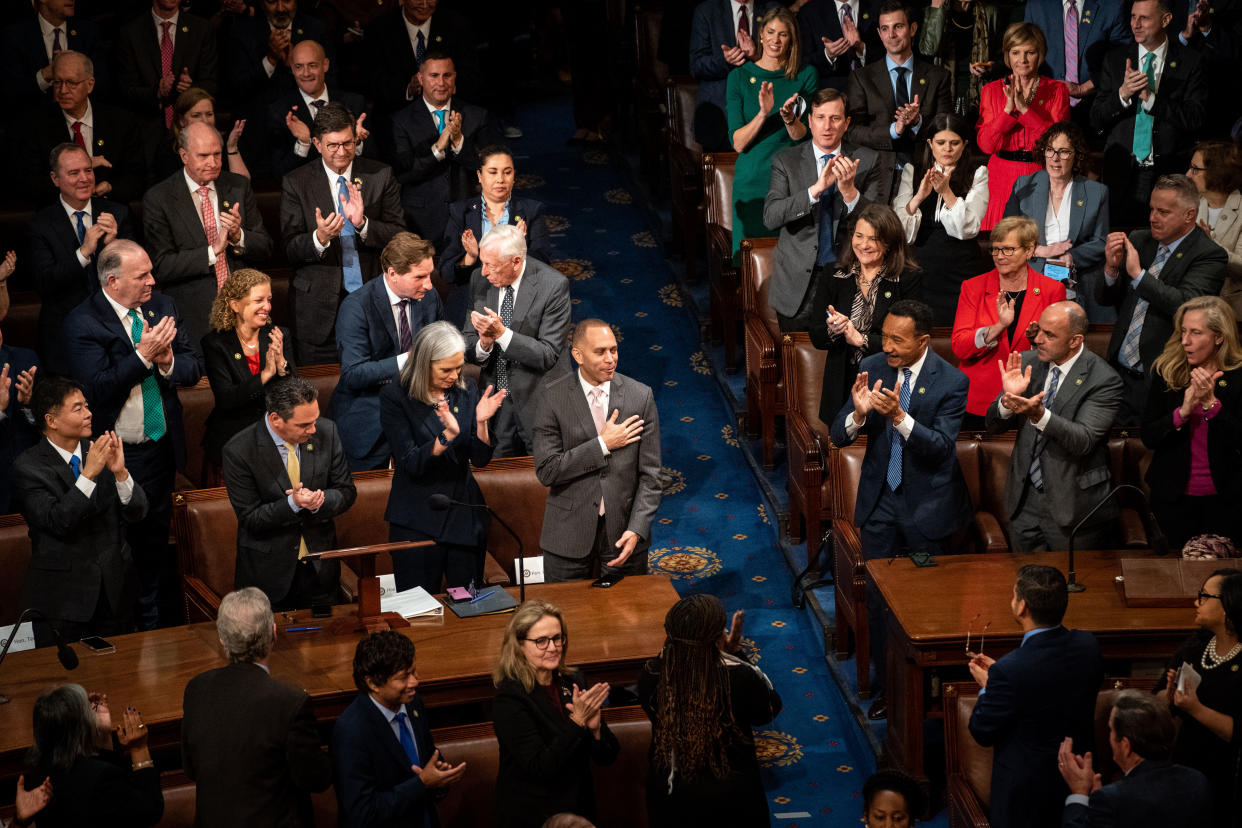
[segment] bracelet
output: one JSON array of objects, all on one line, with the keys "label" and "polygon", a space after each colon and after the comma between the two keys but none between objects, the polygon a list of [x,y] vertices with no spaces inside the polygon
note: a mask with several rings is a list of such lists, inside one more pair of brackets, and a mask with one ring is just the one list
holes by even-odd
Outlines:
[{"label": "bracelet", "polygon": [[132,765],[132,770],[136,771],[139,770],[150,767],[154,767],[154,761],[149,759],[142,762],[136,763]]},{"label": "bracelet", "polygon": [[236,155],[240,155],[240,151],[230,151],[226,153],[231,156]]}]

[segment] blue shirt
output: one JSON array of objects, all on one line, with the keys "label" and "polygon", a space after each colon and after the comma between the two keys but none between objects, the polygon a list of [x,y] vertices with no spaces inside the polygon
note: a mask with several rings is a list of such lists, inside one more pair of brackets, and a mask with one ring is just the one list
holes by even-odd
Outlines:
[{"label": "blue shirt", "polygon": [[[486,202],[481,198],[481,211],[482,215],[480,240],[494,227],[488,218],[488,214]],[[499,221],[499,225],[506,225],[510,223],[510,199],[505,202],[504,208]]]},{"label": "blue shirt", "polygon": [[[885,61],[894,95],[894,102],[897,98],[897,90],[898,74],[895,70],[899,66],[907,69],[905,80],[908,100],[913,101],[912,89],[914,65],[914,56],[912,51],[910,57],[901,64],[895,63],[890,56],[886,54]],[[889,134],[891,139],[895,140],[899,138],[893,122],[890,126]],[[916,129],[921,122],[921,115],[919,120],[907,127],[907,129]]]},{"label": "blue shirt", "polygon": [[[263,422],[269,434],[273,440],[280,455],[282,464],[287,468],[288,464],[288,450],[284,440],[273,429],[269,417],[265,414],[263,418]],[[301,511],[300,507],[295,504],[292,495],[287,495],[287,502],[291,510],[295,512]],[[301,456],[300,445],[296,445],[295,448],[299,462],[301,461]]]}]

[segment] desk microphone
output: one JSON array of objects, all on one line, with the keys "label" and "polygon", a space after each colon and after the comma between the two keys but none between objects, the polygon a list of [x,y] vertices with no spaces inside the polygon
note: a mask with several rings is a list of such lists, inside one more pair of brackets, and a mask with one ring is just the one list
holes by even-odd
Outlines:
[{"label": "desk microphone", "polygon": [[1106,503],[1115,495],[1122,490],[1134,491],[1143,501],[1145,516],[1144,522],[1149,544],[1154,554],[1161,556],[1167,555],[1170,550],[1167,539],[1161,530],[1150,507],[1150,503],[1147,497],[1139,487],[1131,484],[1119,484],[1112,489],[1076,524],[1069,534],[1067,543],[1068,549],[1068,571],[1067,587],[1070,593],[1085,592],[1085,586],[1077,582],[1074,561],[1074,539],[1080,528]]},{"label": "desk microphone", "polygon": [[487,510],[500,524],[516,542],[518,549],[518,556],[515,565],[515,570],[519,580],[520,602],[525,604],[525,580],[522,562],[524,555],[522,540],[514,530],[491,508],[485,504],[473,504],[453,500],[443,493],[436,493],[429,496],[427,504],[432,511],[446,511],[452,506],[458,506],[468,508],[482,508]]},{"label": "desk microphone", "polygon": [[[63,667],[68,671],[78,668],[79,658],[76,652],[66,644],[59,631],[49,624],[48,626],[51,630],[55,639],[58,652],[58,659]],[[13,627],[13,631],[5,642],[3,648],[0,652],[0,664],[2,664],[21,625],[28,616],[35,616],[46,622],[46,616],[36,608],[28,608],[20,614]],[[8,703],[11,699],[6,695],[0,693],[0,705]]]}]

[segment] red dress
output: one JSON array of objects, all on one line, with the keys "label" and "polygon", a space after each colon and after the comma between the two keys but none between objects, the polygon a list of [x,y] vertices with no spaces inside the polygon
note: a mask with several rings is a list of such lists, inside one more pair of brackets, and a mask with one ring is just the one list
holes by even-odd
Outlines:
[{"label": "red dress", "polygon": [[[977,140],[980,150],[991,156],[988,165],[989,202],[981,226],[983,232],[991,230],[1003,216],[1013,185],[1018,178],[1039,171],[1043,166],[1037,158],[1027,161],[1002,158],[997,153],[1031,153],[1039,137],[1054,123],[1068,119],[1070,112],[1068,91],[1062,81],[1041,77],[1034,99],[1025,113],[1005,114],[1004,78],[987,84],[982,88]],[[1044,217],[1032,217],[1042,225]]]}]

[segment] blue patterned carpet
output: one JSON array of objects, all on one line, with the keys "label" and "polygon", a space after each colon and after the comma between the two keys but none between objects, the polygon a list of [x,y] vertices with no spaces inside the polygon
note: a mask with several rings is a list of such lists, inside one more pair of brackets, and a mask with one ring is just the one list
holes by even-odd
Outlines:
[{"label": "blue patterned carpet", "polygon": [[701,351],[698,322],[653,229],[654,213],[632,181],[628,166],[601,149],[564,148],[565,134],[551,125],[571,123],[567,104],[558,101],[529,108],[520,121],[527,137],[514,143],[520,191],[546,202],[559,255],[555,265],[571,279],[575,321],[595,315],[613,324],[619,343],[620,370],[654,387],[661,421],[665,495],[653,533],[650,569],[670,575],[680,593],[709,592],[719,596],[728,610],[746,609],[745,650],[768,674],[783,697],[785,710],[757,736],[774,825],[801,826],[851,823],[860,816],[859,790],[876,763],[825,663],[823,630],[810,612],[792,609],[789,596],[792,578],[780,546],[773,510],[739,441],[730,392],[717,380],[712,356]]}]

